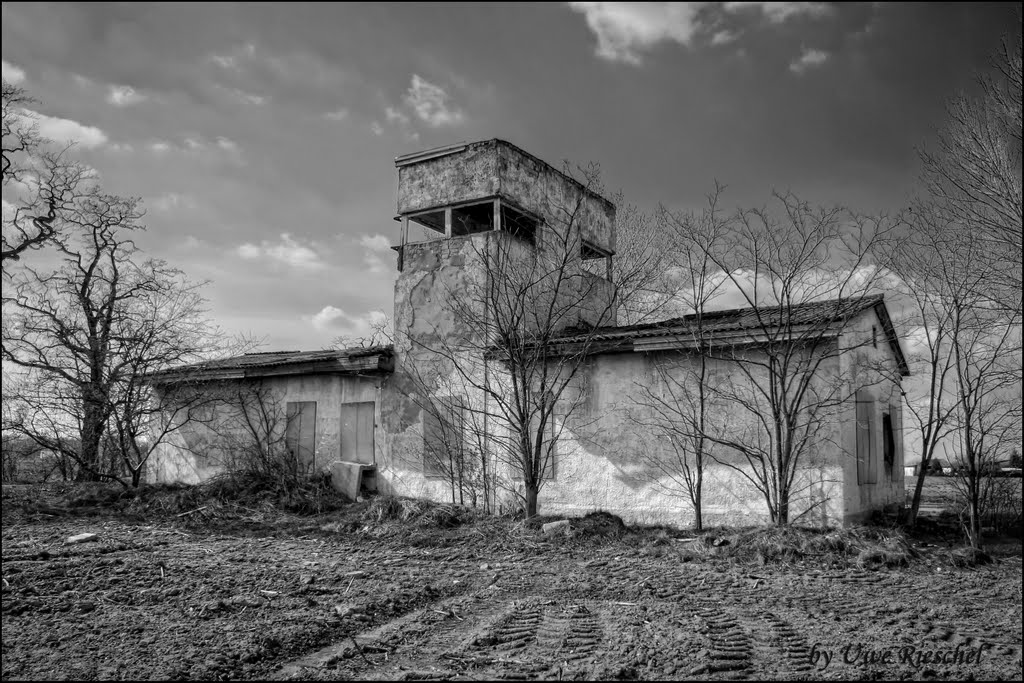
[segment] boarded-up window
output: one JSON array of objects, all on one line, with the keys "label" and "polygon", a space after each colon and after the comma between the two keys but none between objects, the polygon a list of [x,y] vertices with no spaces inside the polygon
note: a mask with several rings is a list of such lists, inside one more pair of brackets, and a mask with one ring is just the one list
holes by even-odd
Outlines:
[{"label": "boarded-up window", "polygon": [[374,422],[375,402],[345,403],[341,405],[341,456],[344,461],[370,464],[374,464]]},{"label": "boarded-up window", "polygon": [[286,447],[289,454],[303,467],[310,468],[314,465],[315,457],[315,446],[316,402],[311,400],[306,402],[287,402],[286,407]]},{"label": "boarded-up window", "polygon": [[461,396],[447,396],[435,398],[423,413],[423,428],[424,444],[422,470],[425,475],[449,477],[458,472],[463,463],[463,432],[465,424],[465,412],[464,401]]},{"label": "boarded-up window", "polygon": [[874,422],[874,401],[870,394],[862,390],[857,392],[856,399],[856,447],[858,484],[875,484],[877,480],[877,467],[874,440],[875,427]]}]

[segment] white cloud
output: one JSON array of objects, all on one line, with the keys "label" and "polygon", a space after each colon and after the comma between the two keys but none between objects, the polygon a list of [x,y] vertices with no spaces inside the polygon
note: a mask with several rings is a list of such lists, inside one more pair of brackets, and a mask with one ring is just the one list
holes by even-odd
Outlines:
[{"label": "white cloud", "polygon": [[199,138],[190,136],[185,138],[184,143],[187,149],[192,150],[198,150],[204,147],[203,142]]},{"label": "white cloud", "polygon": [[195,200],[188,195],[174,192],[169,192],[161,195],[152,200],[151,203],[156,210],[164,212],[179,209],[193,209],[197,206]]},{"label": "white cloud", "polygon": [[460,124],[464,119],[464,114],[460,109],[450,107],[448,93],[440,87],[429,82],[414,74],[410,86],[404,99],[419,119],[432,127]]},{"label": "white cloud", "polygon": [[697,16],[701,3],[570,2],[570,8],[584,15],[588,26],[598,39],[596,55],[610,61],[619,61],[634,65],[640,65],[642,61],[640,52],[664,41],[669,41],[688,46],[701,26]]},{"label": "white cloud", "polygon": [[226,55],[215,55],[211,55],[211,59],[220,66],[227,69],[234,69],[238,67],[236,58]]},{"label": "white cloud", "polygon": [[18,84],[24,81],[26,76],[24,70],[2,59],[2,79],[11,84]]},{"label": "white cloud", "polygon": [[86,148],[93,148],[102,145],[108,141],[106,134],[98,128],[84,125],[73,120],[43,115],[26,109],[25,113],[34,118],[38,125],[39,132],[42,136],[50,139],[59,144],[64,144],[70,142],[75,142]]},{"label": "white cloud", "polygon": [[251,93],[246,92],[236,88],[230,90],[235,97],[244,103],[257,106],[262,105],[267,101],[267,97]]},{"label": "white cloud", "polygon": [[237,246],[236,253],[245,260],[265,260],[289,267],[304,270],[320,270],[326,266],[312,246],[305,245],[292,238],[289,233],[283,233],[280,237],[280,241],[276,243],[264,240],[258,245],[247,243]]},{"label": "white cloud", "polygon": [[370,126],[370,128],[374,135],[380,136],[384,133],[383,128],[378,121],[373,121]]},{"label": "white cloud", "polygon": [[711,45],[724,45],[733,42],[737,39],[738,35],[734,32],[727,30],[721,30],[712,35],[711,42],[710,40]]},{"label": "white cloud", "polygon": [[358,338],[363,337],[370,337],[376,327],[387,323],[387,315],[382,311],[372,311],[366,314],[354,316],[335,306],[327,305],[309,319],[315,329],[322,332],[331,332],[339,336]]},{"label": "white cloud", "polygon": [[155,153],[160,154],[164,154],[172,149],[172,145],[165,141],[157,141],[149,144],[149,149]]},{"label": "white cloud", "polygon": [[386,120],[390,123],[395,123],[401,125],[407,125],[410,121],[408,116],[404,113],[396,108],[388,106],[385,111]]},{"label": "white cloud", "polygon": [[369,252],[364,255],[364,264],[369,272],[372,274],[381,274],[389,271],[389,267],[377,253]]},{"label": "white cloud", "polygon": [[92,80],[86,77],[79,74],[72,74],[72,78],[75,83],[78,87],[85,88],[91,87],[95,84]]},{"label": "white cloud", "polygon": [[110,104],[120,107],[130,106],[144,101],[146,97],[138,92],[133,88],[129,86],[117,85],[110,85],[107,100]]},{"label": "white cloud", "polygon": [[227,54],[211,54],[210,59],[223,68],[231,70],[236,70],[240,68],[240,59],[251,59],[255,54],[256,49],[254,44],[250,43],[245,44],[234,48]]},{"label": "white cloud", "polygon": [[792,17],[807,16],[814,18],[828,14],[831,10],[828,4],[820,2],[727,2],[722,5],[726,12],[735,13],[747,10],[758,10],[772,23],[782,23]]},{"label": "white cloud", "polygon": [[359,243],[364,247],[373,251],[388,251],[391,246],[391,241],[385,236],[378,234],[373,235],[365,235],[361,236]]},{"label": "white cloud", "polygon": [[[696,35],[710,32],[720,25],[721,14],[760,13],[770,24],[781,24],[795,17],[821,17],[832,12],[828,4],[819,2],[724,2],[717,9],[709,2],[569,2],[571,9],[584,15],[587,25],[597,38],[596,55],[603,59],[637,65],[642,64],[642,53],[663,42],[672,42],[685,46],[691,46]],[[719,29],[710,36],[710,45],[723,45],[734,41],[739,35],[734,31]]]},{"label": "white cloud", "polygon": [[323,114],[323,118],[334,121],[341,121],[347,118],[349,113],[346,108],[339,108],[339,109]]},{"label": "white cloud", "polygon": [[220,136],[216,138],[217,146],[225,151],[235,153],[240,151],[238,144],[226,137]]},{"label": "white cloud", "polygon": [[825,63],[829,57],[829,53],[816,49],[807,49],[805,48],[799,58],[795,60],[789,65],[789,69],[796,74],[801,74],[808,69],[819,66]]}]

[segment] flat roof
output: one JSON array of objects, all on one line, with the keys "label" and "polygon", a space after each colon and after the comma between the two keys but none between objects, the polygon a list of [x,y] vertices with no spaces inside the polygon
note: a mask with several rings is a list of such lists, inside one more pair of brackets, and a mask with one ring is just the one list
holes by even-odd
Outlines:
[{"label": "flat roof", "polygon": [[492,138],[471,142],[461,142],[406,154],[395,157],[395,166],[398,168],[462,152],[469,148],[488,145],[502,145],[542,165],[561,176],[587,194],[602,201],[608,206],[614,209],[614,203],[602,195],[594,191],[554,166],[514,144],[500,138]]}]

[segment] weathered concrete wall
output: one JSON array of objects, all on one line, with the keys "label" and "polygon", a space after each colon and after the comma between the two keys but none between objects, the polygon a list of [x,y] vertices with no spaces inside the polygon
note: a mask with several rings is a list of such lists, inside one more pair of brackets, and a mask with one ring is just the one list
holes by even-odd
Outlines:
[{"label": "weathered concrete wall", "polygon": [[[658,417],[642,388],[656,382],[652,366],[658,354],[598,355],[589,369],[590,407],[572,415],[558,447],[559,465],[556,479],[545,484],[540,496],[541,514],[580,514],[597,509],[607,510],[632,523],[690,526],[695,516],[679,469],[672,466],[674,450],[649,424]],[[705,524],[753,525],[767,523],[769,519],[763,496],[740,470],[751,471],[743,457],[718,450],[719,459],[734,465],[710,464],[705,471],[702,508]],[[792,518],[812,509],[800,521],[816,524],[841,524],[843,499],[840,458],[824,449],[812,448],[804,468],[800,470],[794,490],[800,491],[790,505]],[[717,420],[738,430],[751,417],[734,406],[715,406]],[[686,374],[685,360],[679,360],[678,371]]]},{"label": "weathered concrete wall", "polygon": [[498,155],[494,141],[472,144],[461,152],[398,167],[398,197],[397,208],[399,215],[462,202],[496,196],[499,190]]},{"label": "weathered concrete wall", "polygon": [[408,245],[403,269],[395,282],[395,369],[382,388],[382,429],[384,433],[384,456],[378,462],[378,489],[385,494],[410,496],[451,501],[450,484],[440,478],[423,476],[425,408],[431,399],[440,396],[465,395],[470,392],[456,370],[452,359],[458,359],[461,366],[466,367],[480,357],[485,341],[485,310],[487,278],[486,259],[499,239],[509,249],[517,249],[526,254],[528,245],[520,245],[507,234],[481,233],[475,235]]},{"label": "weathered concrete wall", "polygon": [[[287,402],[313,401],[317,402],[314,441],[314,470],[319,471],[327,469],[332,462],[342,459],[340,433],[341,404],[371,401],[377,403],[377,413],[375,445],[379,454],[385,441],[380,418],[380,385],[384,379],[335,375],[306,375],[262,378],[262,385],[267,391],[268,400],[275,404],[275,409],[283,416]],[[157,446],[147,464],[150,482],[198,483],[223,471],[228,460],[227,445],[241,437],[241,433],[228,426],[235,423],[236,409],[229,403],[212,403],[202,421],[191,421],[169,435],[165,441]],[[228,395],[233,387],[251,385],[258,380],[236,380],[209,386],[211,395]]]},{"label": "weathered concrete wall", "polygon": [[[873,309],[861,314],[849,324],[839,343],[847,352],[842,355],[843,371],[850,379],[850,394],[860,387],[863,394],[873,401],[870,408],[872,421],[875,426],[872,436],[875,450],[875,484],[858,484],[856,449],[856,427],[852,427],[843,431],[842,450],[850,455],[844,461],[844,478],[847,483],[845,490],[844,515],[848,523],[864,521],[875,510],[904,504],[906,496],[903,469],[905,464],[901,388],[895,358],[886,339],[881,322]],[[885,467],[883,453],[882,415],[887,412],[893,416],[895,454],[891,477]],[[845,423],[856,425],[856,403],[851,399],[845,409]],[[872,344],[872,327],[878,343]]]}]

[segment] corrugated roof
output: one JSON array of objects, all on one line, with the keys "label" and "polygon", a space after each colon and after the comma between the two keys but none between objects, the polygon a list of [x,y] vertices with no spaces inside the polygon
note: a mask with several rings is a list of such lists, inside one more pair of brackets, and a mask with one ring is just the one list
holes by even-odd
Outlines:
[{"label": "corrugated roof", "polygon": [[364,348],[352,348],[340,350],[302,351],[278,351],[249,353],[237,356],[180,366],[149,374],[150,381],[174,381],[188,378],[207,379],[252,377],[273,374],[330,373],[389,371],[393,365],[393,348],[389,345]]}]

